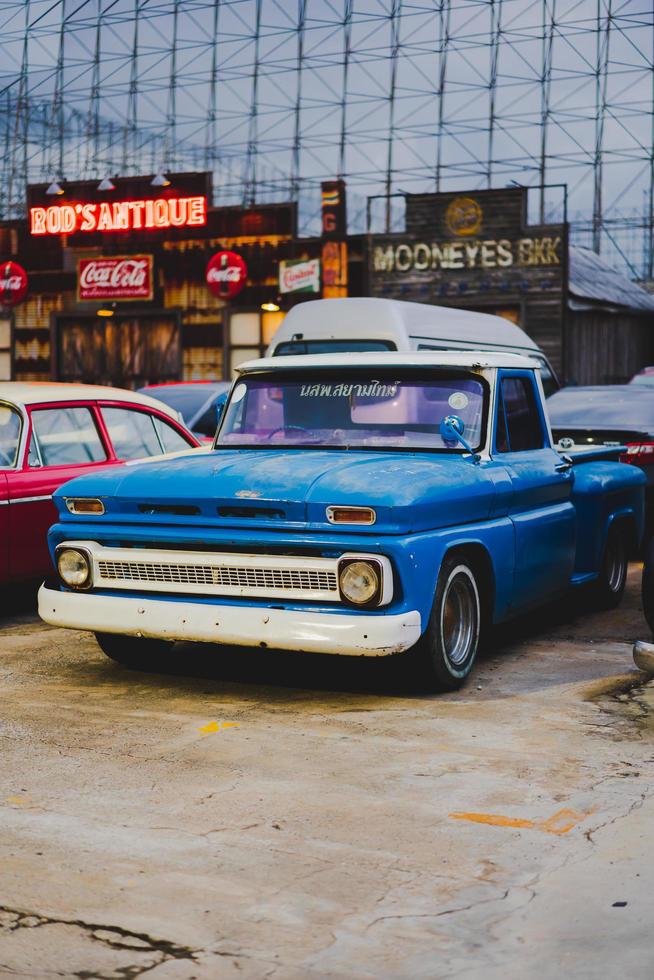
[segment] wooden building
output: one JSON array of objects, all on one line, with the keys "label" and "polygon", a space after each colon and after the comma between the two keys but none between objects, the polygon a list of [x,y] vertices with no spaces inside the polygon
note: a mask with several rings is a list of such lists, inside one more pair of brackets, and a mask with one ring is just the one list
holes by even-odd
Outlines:
[{"label": "wooden building", "polygon": [[[261,308],[277,298],[279,261],[295,256],[296,208],[293,204],[219,208],[212,207],[210,174],[169,174],[164,185],[153,185],[153,177],[113,179],[109,190],[101,190],[95,182],[62,183],[60,195],[45,185],[28,187],[28,220],[0,223],[0,263],[10,259],[23,266],[30,282],[27,297],[12,309],[5,306],[0,325],[0,344],[4,332],[11,336],[12,358],[3,368],[16,380],[57,380],[105,383],[128,387],[181,378],[223,378],[235,362],[261,354],[284,314]],[[231,249],[239,254],[246,269],[237,293],[227,281],[217,295],[209,289],[205,273],[212,256]]]},{"label": "wooden building", "polygon": [[540,345],[562,380],[585,384],[627,379],[646,363],[654,363],[654,299],[587,250],[569,249],[567,224],[529,225],[527,218],[527,189],[520,187],[462,193],[406,195],[405,228],[400,234],[368,236],[368,295],[452,306],[502,315],[521,326]]},{"label": "wooden building", "polygon": [[[296,208],[293,203],[214,208],[210,173],[189,173],[29,186],[27,190],[27,220],[0,222],[0,378],[96,382],[132,387],[161,380],[231,378],[237,363],[262,354],[288,307],[317,296],[371,295],[498,313],[523,327],[541,347],[562,378],[583,384],[625,379],[654,358],[654,299],[590,253],[568,247],[568,225],[528,225],[526,188],[512,188],[464,193],[406,195],[405,231],[386,235],[347,235],[344,182],[332,181],[322,184],[322,230],[316,238],[298,238]],[[6,270],[17,265],[28,285],[13,306],[9,286],[22,284]]]},{"label": "wooden building", "polygon": [[654,297],[639,286],[617,272],[593,252],[587,249],[571,246],[569,252],[568,310],[567,319],[568,349],[568,381],[582,385],[626,382],[644,366],[654,364]]}]

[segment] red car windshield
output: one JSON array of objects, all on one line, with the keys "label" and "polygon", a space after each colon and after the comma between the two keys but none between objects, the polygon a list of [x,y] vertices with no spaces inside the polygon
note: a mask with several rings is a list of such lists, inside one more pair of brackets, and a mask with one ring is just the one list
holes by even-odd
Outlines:
[{"label": "red car windshield", "polygon": [[440,421],[448,415],[457,414],[465,424],[464,437],[476,449],[481,443],[487,396],[487,384],[468,372],[426,379],[413,376],[390,378],[347,372],[342,380],[316,377],[312,380],[289,377],[246,377],[234,387],[215,445],[269,448],[275,446],[318,448],[386,448],[432,450],[462,450],[461,444],[444,441],[439,430]]}]

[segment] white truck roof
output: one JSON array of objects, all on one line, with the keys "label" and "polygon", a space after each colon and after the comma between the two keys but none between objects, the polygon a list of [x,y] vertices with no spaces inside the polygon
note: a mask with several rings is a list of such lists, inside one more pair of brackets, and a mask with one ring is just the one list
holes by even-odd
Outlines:
[{"label": "white truck roof", "polygon": [[307,335],[304,339],[321,340],[353,339],[390,341],[401,347],[410,348],[410,339],[427,342],[447,341],[451,347],[452,339],[469,348],[485,346],[487,337],[489,348],[519,348],[529,352],[539,352],[538,346],[521,328],[500,316],[441,306],[376,298],[341,298],[317,300],[298,304],[289,311],[270,344],[268,354],[281,342],[291,341],[296,334]]},{"label": "white truck roof", "polygon": [[307,355],[295,355],[280,357],[268,357],[242,363],[236,368],[238,375],[269,371],[300,370],[310,374],[312,368],[334,368],[340,370],[360,367],[366,368],[421,367],[448,367],[480,370],[497,368],[538,370],[538,363],[527,356],[505,352],[487,351],[381,351],[377,352],[348,352],[346,361],[342,353]]}]

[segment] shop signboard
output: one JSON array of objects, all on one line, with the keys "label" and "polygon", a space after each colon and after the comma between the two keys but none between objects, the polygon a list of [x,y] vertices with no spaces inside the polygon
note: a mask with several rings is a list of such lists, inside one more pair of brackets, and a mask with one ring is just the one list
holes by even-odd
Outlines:
[{"label": "shop signboard", "polygon": [[513,240],[507,238],[466,241],[387,241],[373,246],[373,272],[378,273],[394,272],[403,273],[439,272],[443,270],[466,270],[547,267],[560,266],[562,261],[561,248],[561,235],[523,236]]},{"label": "shop signboard", "polygon": [[324,241],[322,249],[323,286],[322,291],[323,298],[335,298],[348,297],[348,247],[346,242]]},{"label": "shop signboard", "polygon": [[406,225],[404,233],[371,236],[369,240],[369,277],[371,294],[435,303],[445,298],[466,304],[475,296],[490,302],[505,303],[510,294],[517,305],[525,295],[561,295],[567,257],[566,227],[562,224],[531,226],[526,223],[527,201],[524,188],[506,188],[495,191],[481,191],[468,194],[449,193],[408,195],[406,202]]},{"label": "shop signboard", "polygon": [[320,293],[320,259],[314,259],[310,260],[284,260],[279,262],[279,290],[282,294],[299,292],[306,293]]},{"label": "shop signboard", "polygon": [[346,186],[343,180],[322,181],[321,189],[322,231],[322,237],[333,240],[344,239],[347,233],[346,220]]},{"label": "shop signboard", "polygon": [[84,201],[29,207],[30,234],[34,236],[57,235],[84,233],[111,233],[127,231],[171,229],[184,227],[205,226],[207,219],[207,196],[171,197],[146,199],[92,202]]},{"label": "shop signboard", "polygon": [[229,250],[223,250],[216,253],[209,261],[206,271],[206,280],[208,287],[215,296],[225,299],[230,299],[239,294],[246,285],[247,277],[247,265],[239,254]]},{"label": "shop signboard", "polygon": [[77,296],[79,301],[119,300],[124,301],[147,301],[153,299],[153,255],[129,255],[80,259],[78,263]]},{"label": "shop signboard", "polygon": [[28,277],[24,268],[17,263],[12,261],[7,261],[0,264],[0,305],[9,306],[13,306],[19,303],[25,298],[28,288]]}]

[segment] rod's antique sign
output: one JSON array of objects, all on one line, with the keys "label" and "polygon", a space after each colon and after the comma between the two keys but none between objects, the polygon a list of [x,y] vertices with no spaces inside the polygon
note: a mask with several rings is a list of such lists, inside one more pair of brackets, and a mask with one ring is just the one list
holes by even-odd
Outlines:
[{"label": "rod's antique sign", "polygon": [[116,256],[78,260],[78,301],[117,300],[151,300],[153,296],[153,255],[133,255],[131,256]]},{"label": "rod's antique sign", "polygon": [[162,229],[205,225],[207,218],[207,197],[195,196],[92,203],[73,203],[29,208],[31,235],[64,234]]}]

